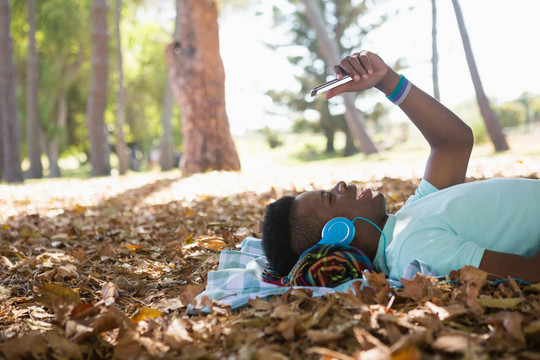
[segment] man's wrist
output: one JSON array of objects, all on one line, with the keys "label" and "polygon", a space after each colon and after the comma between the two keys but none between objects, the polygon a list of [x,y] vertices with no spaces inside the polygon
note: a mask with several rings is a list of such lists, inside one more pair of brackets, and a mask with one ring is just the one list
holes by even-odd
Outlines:
[{"label": "man's wrist", "polygon": [[386,74],[375,86],[375,88],[376,88],[385,94],[385,96],[389,96],[396,88],[400,80],[400,75],[388,66],[388,70]]}]

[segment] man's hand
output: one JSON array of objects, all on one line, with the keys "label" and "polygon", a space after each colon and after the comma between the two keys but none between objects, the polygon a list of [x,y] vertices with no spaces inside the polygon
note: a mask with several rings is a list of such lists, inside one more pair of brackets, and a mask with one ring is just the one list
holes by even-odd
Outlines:
[{"label": "man's hand", "polygon": [[385,62],[377,55],[363,49],[361,52],[345,57],[339,65],[334,66],[334,70],[337,79],[341,79],[346,74],[350,76],[354,80],[329,90],[326,94],[326,100],[344,92],[352,92],[365,90],[375,86],[383,79],[388,72],[388,68]]},{"label": "man's hand", "polygon": [[[423,177],[439,190],[464,182],[468,163],[473,144],[473,137],[472,130],[457,116],[436,100],[412,84],[410,91],[404,101],[399,105],[412,122],[421,132],[430,145],[431,151]],[[344,58],[339,65],[334,66],[334,70],[338,79],[342,78],[345,73],[352,77],[353,81],[348,82],[330,90],[326,94],[327,99],[344,92],[359,91],[375,87],[387,96],[393,92],[400,80],[400,74],[389,68],[386,64],[378,55],[365,50]]]}]

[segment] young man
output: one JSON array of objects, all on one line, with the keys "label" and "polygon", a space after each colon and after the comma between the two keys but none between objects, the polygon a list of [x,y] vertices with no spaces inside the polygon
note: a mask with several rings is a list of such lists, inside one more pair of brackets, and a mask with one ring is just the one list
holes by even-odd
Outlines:
[{"label": "young man", "polygon": [[355,235],[351,245],[363,251],[372,261],[375,269],[394,279],[400,279],[407,264],[415,260],[428,264],[441,276],[467,265],[475,266],[495,276],[509,276],[532,282],[540,282],[540,181],[527,179],[494,179],[464,184],[468,162],[473,145],[473,135],[471,129],[451,111],[388,67],[380,57],[368,51],[362,51],[346,58],[333,68],[339,80],[347,73],[354,80],[327,91],[327,99],[344,92],[361,91],[374,86],[401,108],[429,143],[431,150],[422,180],[416,192],[396,214],[386,214],[385,196],[368,188],[361,191],[354,186],[340,181],[332,190],[307,192],[295,197],[283,197],[267,207],[263,228],[263,246],[272,270],[280,275],[286,275],[294,265],[302,252],[319,242],[323,226],[332,218],[343,217],[354,221]]}]

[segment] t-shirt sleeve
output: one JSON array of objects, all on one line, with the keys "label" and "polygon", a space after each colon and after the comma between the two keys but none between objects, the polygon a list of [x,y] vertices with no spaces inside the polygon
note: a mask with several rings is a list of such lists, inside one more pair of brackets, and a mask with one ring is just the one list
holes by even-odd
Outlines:
[{"label": "t-shirt sleeve", "polygon": [[438,189],[426,180],[423,177],[419,185],[414,194],[410,196],[404,205],[405,206],[410,204],[416,201],[421,198],[426,196],[432,193],[439,191]]},{"label": "t-shirt sleeve", "polygon": [[431,266],[438,275],[447,275],[453,270],[457,270],[468,264],[478,268],[482,259],[485,249],[470,241],[465,240],[454,234],[441,229],[431,229],[427,231],[416,233],[404,241],[401,250],[394,268],[398,270],[398,274],[390,274],[401,278],[406,265],[415,260],[419,260]]}]

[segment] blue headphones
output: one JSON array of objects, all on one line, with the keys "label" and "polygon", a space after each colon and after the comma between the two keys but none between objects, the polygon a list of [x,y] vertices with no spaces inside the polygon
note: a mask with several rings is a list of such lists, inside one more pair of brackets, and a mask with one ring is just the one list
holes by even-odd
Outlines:
[{"label": "blue headphones", "polygon": [[327,222],[322,231],[322,238],[319,242],[319,244],[326,245],[339,245],[346,246],[350,245],[355,235],[355,228],[353,224],[354,220],[352,221],[346,218],[341,217],[337,217]]},{"label": "blue headphones", "polygon": [[[349,246],[354,239],[355,233],[354,221],[360,219],[368,222],[376,228],[382,234],[384,241],[384,249],[386,249],[386,237],[383,231],[375,223],[368,219],[361,217],[356,217],[352,220],[342,217],[338,217],[327,222],[322,231],[322,237],[317,245],[332,245]],[[386,253],[384,250],[383,255],[383,261],[388,273],[390,273],[386,260]]]}]

